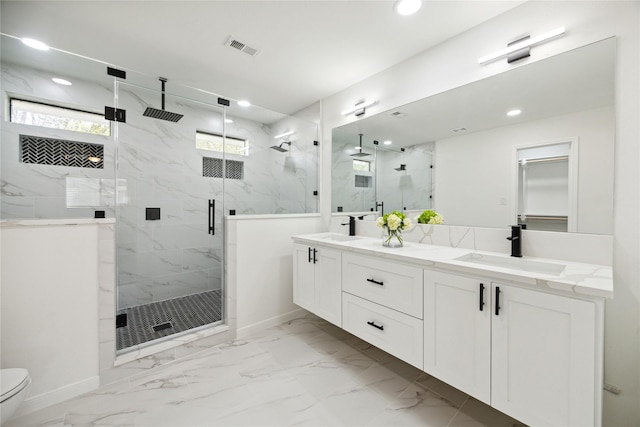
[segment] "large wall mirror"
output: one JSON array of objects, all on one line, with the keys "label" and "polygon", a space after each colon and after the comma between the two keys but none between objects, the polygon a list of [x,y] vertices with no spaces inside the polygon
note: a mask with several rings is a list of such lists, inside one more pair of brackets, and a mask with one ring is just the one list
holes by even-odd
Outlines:
[{"label": "large wall mirror", "polygon": [[[443,215],[445,224],[467,226],[504,228],[519,221],[531,229],[599,234],[612,234],[615,121],[615,64],[616,38],[611,38],[551,57],[360,120],[333,130],[332,207],[334,212],[385,210],[420,211],[431,208]],[[359,166],[354,160],[367,161]],[[369,170],[357,171],[360,166]]]}]

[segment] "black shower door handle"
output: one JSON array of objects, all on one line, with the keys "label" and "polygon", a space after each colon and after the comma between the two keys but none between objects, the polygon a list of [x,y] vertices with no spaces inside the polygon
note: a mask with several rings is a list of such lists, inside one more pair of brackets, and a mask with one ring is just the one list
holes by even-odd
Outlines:
[{"label": "black shower door handle", "polygon": [[208,204],[208,233],[215,236],[215,199],[209,199]]}]

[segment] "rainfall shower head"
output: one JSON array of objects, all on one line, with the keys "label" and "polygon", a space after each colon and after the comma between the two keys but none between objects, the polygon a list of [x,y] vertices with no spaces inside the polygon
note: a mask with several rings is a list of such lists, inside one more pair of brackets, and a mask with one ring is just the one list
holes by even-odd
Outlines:
[{"label": "rainfall shower head", "polygon": [[284,141],[278,146],[271,146],[270,148],[280,152],[285,152],[290,151],[285,148],[282,148],[283,143],[284,144],[289,144],[287,145],[291,146],[291,142],[289,141]]},{"label": "rainfall shower head", "polygon": [[363,157],[371,155],[368,153],[364,153],[362,150],[362,138],[363,134],[359,134],[359,147],[355,147],[358,148],[358,152],[350,155],[353,157]]},{"label": "rainfall shower head", "polygon": [[157,119],[165,120],[173,122],[178,122],[184,115],[171,112],[165,110],[165,84],[167,81],[167,79],[162,77],[158,79],[161,81],[162,97],[162,109],[160,110],[151,107],[147,107],[143,114],[145,116]]}]

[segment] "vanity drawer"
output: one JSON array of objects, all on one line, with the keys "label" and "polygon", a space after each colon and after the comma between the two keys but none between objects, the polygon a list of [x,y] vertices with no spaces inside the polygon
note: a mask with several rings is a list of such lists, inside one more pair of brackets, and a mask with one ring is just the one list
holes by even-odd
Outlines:
[{"label": "vanity drawer", "polygon": [[342,262],[342,290],[420,319],[423,319],[423,270],[419,268],[375,258],[343,253]]},{"label": "vanity drawer", "polygon": [[418,368],[423,369],[423,322],[413,317],[363,299],[343,291],[343,329],[379,348]]}]

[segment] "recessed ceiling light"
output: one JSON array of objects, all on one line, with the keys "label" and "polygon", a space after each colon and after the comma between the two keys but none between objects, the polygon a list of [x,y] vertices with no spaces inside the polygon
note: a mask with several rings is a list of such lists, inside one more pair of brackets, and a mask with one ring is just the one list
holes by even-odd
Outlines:
[{"label": "recessed ceiling light", "polygon": [[67,80],[59,78],[52,78],[52,81],[58,84],[68,86],[72,85],[72,83]]},{"label": "recessed ceiling light", "polygon": [[32,48],[39,50],[45,51],[49,50],[49,46],[42,42],[34,39],[28,38],[24,38],[20,40],[26,45]]},{"label": "recessed ceiling light", "polygon": [[224,121],[226,123],[233,123],[233,120],[229,118],[225,118]]},{"label": "recessed ceiling light", "polygon": [[248,101],[244,100],[240,100],[239,102],[238,100],[238,105],[242,107],[247,107],[251,106],[251,103]]},{"label": "recessed ceiling light", "polygon": [[518,109],[514,109],[507,112],[507,116],[516,116],[520,114],[521,114],[522,111]]},{"label": "recessed ceiling light", "polygon": [[383,142],[384,145],[388,145],[392,144],[392,141],[391,140],[387,140]]},{"label": "recessed ceiling light", "polygon": [[404,16],[408,16],[413,14],[417,12],[421,6],[421,0],[398,0],[394,6],[395,11],[400,15]]}]

